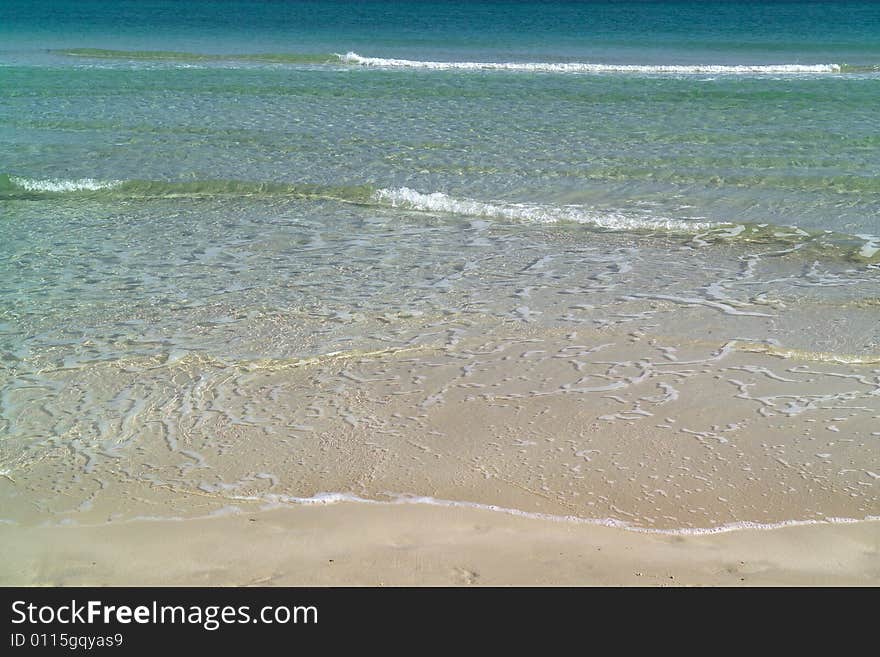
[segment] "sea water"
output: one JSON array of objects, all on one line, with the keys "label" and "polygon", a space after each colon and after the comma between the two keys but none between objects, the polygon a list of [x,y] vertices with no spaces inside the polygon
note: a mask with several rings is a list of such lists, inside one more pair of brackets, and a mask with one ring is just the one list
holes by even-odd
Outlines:
[{"label": "sea water", "polygon": [[[673,530],[878,515],[880,448],[880,6],[872,2],[425,2],[1,0],[0,5],[0,468],[4,518],[24,522],[103,510],[118,519],[197,498],[238,499],[432,499]],[[690,484],[669,483],[675,471],[696,477]]]}]

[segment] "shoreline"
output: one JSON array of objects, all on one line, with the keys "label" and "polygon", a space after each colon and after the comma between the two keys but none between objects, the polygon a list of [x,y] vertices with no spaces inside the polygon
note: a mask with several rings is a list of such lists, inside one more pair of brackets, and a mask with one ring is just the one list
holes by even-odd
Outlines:
[{"label": "shoreline", "polygon": [[576,586],[880,586],[880,522],[828,523],[694,535],[646,533],[594,524],[563,522],[505,514],[485,509],[414,504],[370,504],[341,502],[327,505],[306,505],[183,520],[133,520],[94,526],[20,527],[0,524],[0,536],[8,554],[0,569],[0,584],[7,586],[170,586],[461,586],[465,585]]},{"label": "shoreline", "polygon": [[[54,444],[41,459],[21,460],[0,473],[0,494],[10,502],[4,519],[33,527],[54,516],[91,524],[150,516],[193,518],[239,505],[255,509],[278,503],[324,504],[328,501],[420,502],[458,508],[481,508],[544,521],[574,518],[584,524],[605,524],[647,533],[702,534],[736,528],[876,517],[877,469],[874,462],[877,381],[866,366],[815,364],[808,368],[761,353],[733,352],[725,342],[715,348],[621,332],[571,333],[534,329],[459,341],[454,349],[432,349],[430,358],[412,352],[359,354],[356,358],[238,368],[183,358],[148,370],[96,365],[57,374],[47,384],[91,390],[97,408],[112,409],[124,396],[132,406],[117,419],[101,412],[95,420],[124,434],[125,439],[85,445],[80,440]],[[59,417],[67,410],[64,396],[45,403]],[[38,432],[43,416],[22,411],[22,418]]]}]

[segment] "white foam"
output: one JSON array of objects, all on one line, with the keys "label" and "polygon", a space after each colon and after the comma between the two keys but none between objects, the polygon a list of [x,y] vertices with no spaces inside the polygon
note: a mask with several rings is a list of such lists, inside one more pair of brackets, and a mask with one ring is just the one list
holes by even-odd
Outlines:
[{"label": "white foam", "polygon": [[861,239],[865,240],[865,243],[859,251],[859,256],[867,259],[871,258],[880,251],[880,237],[876,237],[872,235],[862,234],[856,235]]},{"label": "white foam", "polygon": [[[452,508],[463,508],[488,511],[537,520],[609,527],[640,533],[667,535],[700,535],[717,534],[743,530],[771,530],[795,526],[835,524],[849,524],[880,521],[880,516],[867,516],[863,518],[827,517],[822,519],[788,520],[771,523],[743,521],[702,528],[681,528],[663,529],[639,526],[616,518],[587,518],[570,515],[556,515],[474,502],[440,499],[427,496],[386,493],[388,500],[378,500],[361,497],[350,493],[336,492],[320,492],[310,497],[303,497],[275,494],[253,495],[233,495],[223,496],[230,501],[263,503],[262,510],[270,510],[292,506],[321,506],[347,503],[383,506],[405,505],[422,505]],[[202,516],[197,516],[192,519],[242,514],[244,510],[234,504],[222,507]],[[180,516],[136,516],[121,522],[160,521],[182,522],[187,519]],[[65,523],[86,527],[98,525],[80,525],[70,518]],[[2,524],[19,524],[12,520],[0,519]]]},{"label": "white foam", "polygon": [[662,65],[608,64],[571,62],[457,62],[427,61],[372,57],[365,57],[353,52],[349,52],[344,55],[337,55],[343,63],[373,67],[436,70],[468,70],[513,71],[556,73],[618,73],[691,75],[696,74],[725,74],[729,75],[758,74],[798,74],[837,73],[841,71],[841,66],[836,64],[780,64],[758,65],[722,65],[712,64],[678,65],[674,64]]},{"label": "white foam", "polygon": [[732,238],[736,237],[741,234],[746,230],[746,226],[740,224],[733,227],[726,231],[717,233],[716,234],[717,237],[728,238]]},{"label": "white foam", "polygon": [[564,206],[494,202],[486,202],[451,197],[441,192],[423,193],[403,187],[395,189],[380,189],[373,195],[376,201],[396,208],[400,207],[421,211],[455,214],[476,217],[547,224],[561,222],[584,223],[615,230],[665,230],[688,233],[714,228],[719,224],[701,222],[691,222],[647,215],[628,214],[617,211],[597,211],[581,206],[568,205]]},{"label": "white foam", "polygon": [[118,180],[102,181],[90,178],[73,180],[63,179],[33,179],[11,176],[10,181],[15,185],[31,192],[62,192],[85,191],[95,191],[116,188],[124,182]]},{"label": "white foam", "polygon": [[390,495],[390,501],[382,501],[364,498],[348,493],[335,492],[331,493],[318,493],[311,497],[299,497],[279,495],[251,496],[244,496],[232,498],[244,501],[266,501],[271,509],[287,505],[327,505],[341,503],[355,503],[377,505],[413,504],[457,508],[466,508],[496,512],[532,519],[612,527],[634,532],[670,535],[697,535],[716,534],[742,530],[770,530],[793,526],[832,524],[849,524],[880,521],[880,516],[867,516],[861,519],[854,518],[827,517],[820,520],[790,520],[773,523],[761,523],[750,521],[742,521],[704,528],[661,529],[637,526],[629,522],[613,518],[585,518],[578,516],[566,516],[526,511],[495,505],[461,501],[439,499],[426,496]]}]

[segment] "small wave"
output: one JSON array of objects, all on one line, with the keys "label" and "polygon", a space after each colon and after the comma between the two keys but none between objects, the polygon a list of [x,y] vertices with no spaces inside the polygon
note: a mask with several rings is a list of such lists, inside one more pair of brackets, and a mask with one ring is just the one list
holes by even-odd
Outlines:
[{"label": "small wave", "polygon": [[322,65],[345,64],[379,68],[404,68],[408,69],[480,71],[515,71],[557,73],[584,73],[588,74],[615,73],[683,75],[712,74],[729,75],[774,75],[848,73],[880,73],[880,66],[824,63],[816,64],[627,64],[572,62],[496,62],[430,61],[362,56],[355,52],[337,53],[209,53],[151,50],[121,50],[98,48],[71,48],[48,51],[54,54],[72,58],[126,62],[155,62],[189,66],[205,64],[222,66],[228,64]]},{"label": "small wave", "polygon": [[41,192],[58,193],[84,191],[96,191],[115,188],[122,185],[124,181],[115,180],[107,181],[102,181],[89,178],[73,180],[59,179],[55,178],[41,180],[13,176],[9,176],[8,181],[13,187],[17,187],[28,192]]},{"label": "small wave", "polygon": [[336,55],[344,63],[371,67],[421,69],[444,71],[449,70],[476,70],[541,72],[552,73],[595,73],[675,74],[680,75],[707,74],[738,75],[749,74],[796,74],[841,73],[842,67],[837,64],[778,64],[756,65],[721,65],[715,64],[679,65],[675,64],[659,65],[609,64],[571,62],[459,62],[428,61],[371,57],[365,57],[353,52],[349,52],[344,55]]},{"label": "small wave", "polygon": [[858,253],[860,257],[866,260],[870,260],[880,252],[880,237],[876,237],[868,234],[858,234],[856,237],[865,241],[864,245],[861,248]]},{"label": "small wave", "polygon": [[659,230],[689,233],[715,228],[720,224],[643,216],[618,212],[600,212],[580,206],[553,206],[530,204],[490,203],[467,199],[457,199],[440,192],[421,193],[405,187],[394,189],[380,189],[373,195],[378,203],[413,210],[445,213],[505,220],[522,221],[545,224],[562,222],[588,224],[612,230]]},{"label": "small wave", "polygon": [[230,495],[228,499],[239,501],[265,503],[264,510],[294,506],[321,506],[341,504],[394,505],[419,505],[487,511],[537,520],[575,524],[597,525],[641,533],[667,535],[686,535],[697,536],[747,530],[772,530],[786,527],[837,524],[849,524],[879,521],[880,517],[869,515],[863,518],[826,517],[822,519],[786,520],[773,523],[762,523],[751,521],[742,521],[707,527],[693,527],[664,529],[640,526],[617,518],[593,518],[570,515],[559,515],[528,511],[491,504],[464,501],[441,499],[425,496],[402,494],[387,494],[390,499],[386,501],[377,500],[342,492],[316,493],[312,498],[273,494],[259,495]]},{"label": "small wave", "polygon": [[374,202],[380,205],[423,212],[451,214],[500,220],[542,224],[570,223],[587,225],[604,230],[629,232],[677,234],[686,236],[697,245],[730,241],[769,244],[791,244],[810,247],[821,253],[837,253],[859,262],[871,262],[880,256],[880,238],[865,234],[853,236],[821,230],[808,231],[795,226],[779,226],[772,224],[697,221],[663,217],[646,211],[597,209],[575,205],[548,205],[521,203],[489,202],[449,196],[441,192],[424,193],[404,187],[393,189],[379,189],[373,195]]},{"label": "small wave", "polygon": [[32,178],[0,173],[0,200],[38,200],[62,197],[93,199],[191,199],[280,197],[410,210],[414,212],[437,213],[537,224],[580,224],[602,230],[647,233],[660,233],[685,236],[696,245],[730,241],[807,246],[819,253],[843,255],[855,261],[871,263],[880,260],[880,237],[867,234],[849,235],[821,230],[807,231],[795,226],[729,222],[712,222],[665,217],[640,209],[600,209],[577,205],[555,205],[457,198],[438,191],[425,193],[405,187],[377,189],[369,185],[331,185],[223,180],[174,181]]}]

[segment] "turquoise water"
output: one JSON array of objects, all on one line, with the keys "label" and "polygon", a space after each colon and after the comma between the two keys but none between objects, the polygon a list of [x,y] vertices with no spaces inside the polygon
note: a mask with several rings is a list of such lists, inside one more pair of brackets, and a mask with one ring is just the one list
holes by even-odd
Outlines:
[{"label": "turquoise water", "polygon": [[[683,310],[663,320],[663,331],[682,340],[746,339],[802,353],[821,353],[830,363],[875,363],[880,352],[880,4],[875,2],[243,2],[0,0],[0,430],[4,431],[4,473],[75,434],[75,451],[88,465],[113,456],[122,431],[106,423],[125,395],[69,398],[70,384],[51,378],[81,368],[152,357],[172,363],[193,354],[231,364],[427,342],[517,321],[549,328],[618,326],[622,305],[663,301]],[[130,392],[132,400],[158,408],[169,381]],[[625,310],[648,318],[657,309],[647,304]],[[35,389],[51,400],[32,412]]]},{"label": "turquoise water", "polygon": [[477,0],[464,6],[455,2],[245,0],[179,1],[172,0],[59,2],[52,0],[5,0],[0,9],[0,31],[7,50],[62,47],[137,50],[170,50],[206,53],[318,53],[377,48],[365,54],[420,59],[503,59],[541,55],[540,61],[570,58],[617,62],[773,63],[831,59],[853,64],[877,65],[878,48],[877,28],[880,12],[875,2],[855,0],[836,2],[788,0],[684,1],[634,0],[623,2],[601,0],[542,2],[507,0]]},{"label": "turquoise water", "polygon": [[[878,84],[880,77],[880,10],[875,3],[731,2],[558,2],[476,2],[463,9],[453,3],[345,2],[6,2],[0,8],[2,173],[27,179],[204,181],[217,179],[253,182],[401,187],[489,201],[584,205],[610,212],[649,202],[659,217],[789,225],[853,234],[879,234]],[[519,64],[513,71],[430,68],[431,63]],[[349,51],[378,62],[377,66],[339,60]],[[573,72],[546,72],[541,65],[574,64]],[[576,65],[613,67],[611,71],[578,71]],[[840,72],[810,72],[820,66],[842,67]],[[663,66],[684,67],[667,73],[650,71]],[[637,72],[615,71],[615,66],[637,66]],[[791,65],[805,67],[807,72],[785,72]],[[397,58],[410,65],[380,65]]]}]

